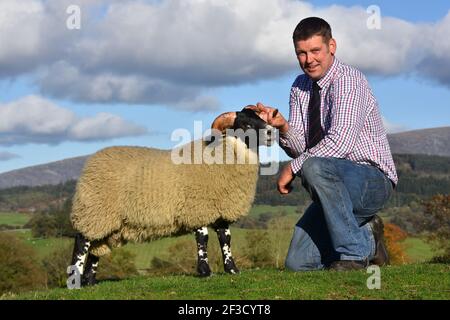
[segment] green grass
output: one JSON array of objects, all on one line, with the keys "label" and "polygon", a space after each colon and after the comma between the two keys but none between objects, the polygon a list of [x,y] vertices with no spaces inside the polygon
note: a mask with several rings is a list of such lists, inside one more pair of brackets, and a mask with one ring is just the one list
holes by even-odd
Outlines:
[{"label": "green grass", "polygon": [[422,262],[431,260],[435,256],[441,254],[441,252],[437,252],[433,250],[431,246],[421,238],[412,237],[408,237],[402,242],[405,246],[405,251],[407,255],[411,262]]},{"label": "green grass", "polygon": [[409,264],[411,265],[385,267],[381,269],[381,289],[367,289],[367,280],[371,275],[364,271],[334,272],[327,271],[299,272],[280,271],[275,269],[247,270],[238,275],[216,274],[209,278],[204,279],[189,275],[151,276],[140,276],[121,281],[108,281],[102,282],[96,286],[77,290],[69,290],[64,288],[13,295],[4,295],[2,299],[153,299],[166,299],[170,300],[189,299],[209,300],[214,299],[281,299],[285,300],[312,299],[450,299],[450,266],[441,264]]},{"label": "green grass", "polygon": [[37,238],[33,238],[32,234],[30,229],[19,229],[21,230],[7,231],[3,232],[14,232],[15,235],[33,248],[37,254],[38,258],[42,259],[47,255],[61,246],[69,246],[69,244],[73,244],[73,239],[67,238],[49,238],[43,239]]},{"label": "green grass", "polygon": [[[136,244],[128,244],[123,247],[136,255],[136,267],[141,270],[149,268],[151,260],[155,257],[163,258],[167,256],[169,247],[174,245],[179,241],[184,241],[192,248],[181,248],[181,250],[188,250],[192,251],[192,256],[195,257],[195,238],[193,234],[183,235],[184,236],[165,238],[146,243]],[[277,266],[283,266],[291,236],[291,231],[287,232],[283,230],[269,230],[269,237],[272,242],[272,246],[275,257]],[[250,231],[249,229],[231,228],[232,240],[231,246],[233,254],[238,257],[243,254],[246,244],[246,236]],[[221,266],[221,254],[216,234],[212,229],[209,229],[208,256],[213,265]]]},{"label": "green grass", "polygon": [[7,212],[0,212],[0,225],[4,224],[7,225],[14,226],[18,226],[20,227],[26,224],[31,218],[30,214],[19,213]]},{"label": "green grass", "polygon": [[294,215],[299,216],[299,214],[295,211],[297,207],[295,206],[281,206],[261,205],[254,205],[251,209],[249,213],[249,216],[256,218],[260,216],[259,215],[263,213],[267,213],[278,214],[284,212],[288,214],[289,215]]}]

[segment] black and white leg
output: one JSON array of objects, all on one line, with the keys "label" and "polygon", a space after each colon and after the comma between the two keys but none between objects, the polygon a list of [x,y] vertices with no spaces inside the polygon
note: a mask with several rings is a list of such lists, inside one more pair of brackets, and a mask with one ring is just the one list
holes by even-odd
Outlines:
[{"label": "black and white leg", "polygon": [[211,275],[211,271],[208,262],[207,251],[208,235],[208,231],[207,227],[203,227],[196,230],[195,233],[197,245],[197,258],[198,256],[197,264],[197,270],[198,274],[202,277],[206,277]]},{"label": "black and white leg", "polygon": [[99,261],[99,257],[93,255],[89,253],[87,259],[84,272],[83,275],[81,284],[84,286],[91,286],[97,284],[98,282],[96,279],[97,270]]},{"label": "black and white leg", "polygon": [[[78,273],[82,280],[85,267],[85,266],[89,253],[90,243],[82,234],[78,233],[75,237],[75,242],[72,256],[72,260],[71,265],[77,269]],[[69,276],[69,277],[73,276],[73,272]]]},{"label": "black and white leg", "polygon": [[224,271],[231,274],[235,274],[239,273],[239,271],[235,264],[234,260],[231,253],[231,235],[228,223],[222,222],[216,226],[216,230],[218,237],[222,253],[223,260],[224,266]]}]

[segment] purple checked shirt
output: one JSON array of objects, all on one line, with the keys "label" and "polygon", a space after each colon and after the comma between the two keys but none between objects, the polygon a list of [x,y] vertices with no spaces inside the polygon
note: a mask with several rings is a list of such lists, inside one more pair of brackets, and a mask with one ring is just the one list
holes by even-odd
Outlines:
[{"label": "purple checked shirt", "polygon": [[317,82],[320,87],[321,105],[321,124],[324,134],[324,138],[312,148],[306,149],[309,126],[308,121],[308,107],[312,85],[312,80],[305,74],[299,75],[293,83],[290,94],[289,130],[284,134],[280,135],[280,146],[286,151],[288,155],[295,159],[291,161],[291,168],[294,174],[300,171],[305,161],[311,157],[331,157],[347,159],[357,163],[375,166],[385,173],[395,185],[398,181],[397,174],[377,102],[364,75],[356,69],[341,62],[335,57],[331,66],[325,75]]}]

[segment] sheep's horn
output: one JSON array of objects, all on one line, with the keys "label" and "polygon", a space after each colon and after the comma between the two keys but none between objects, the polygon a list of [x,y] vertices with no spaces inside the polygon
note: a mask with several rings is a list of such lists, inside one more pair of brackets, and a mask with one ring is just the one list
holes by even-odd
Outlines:
[{"label": "sheep's horn", "polygon": [[221,131],[219,132],[223,132],[227,129],[232,127],[236,118],[236,112],[225,112],[227,113],[223,113],[216,118],[213,122],[211,126],[212,129],[215,129]]}]

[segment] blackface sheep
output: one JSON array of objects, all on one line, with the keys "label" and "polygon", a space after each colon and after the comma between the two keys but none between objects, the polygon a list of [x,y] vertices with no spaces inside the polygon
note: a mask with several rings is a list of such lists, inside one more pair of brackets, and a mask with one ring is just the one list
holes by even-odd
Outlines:
[{"label": "blackface sheep", "polygon": [[[197,270],[200,276],[209,276],[211,272],[208,264],[207,253],[208,232],[206,226],[212,226],[217,233],[222,252],[225,272],[237,274],[238,270],[234,262],[230,248],[231,237],[229,224],[246,215],[251,207],[255,194],[259,168],[258,157],[258,145],[271,145],[274,140],[273,128],[261,119],[255,111],[245,108],[241,111],[225,113],[217,117],[211,125],[216,138],[212,142],[207,139],[197,140],[172,151],[138,147],[112,147],[99,151],[88,159],[78,182],[73,200],[71,219],[73,226],[77,232],[72,259],[72,273],[70,279],[76,272],[80,276],[82,285],[91,285],[97,282],[95,278],[99,257],[128,241],[138,242],[191,232],[195,232],[198,251],[198,259]],[[183,163],[173,164],[173,152],[180,154],[184,152],[192,159],[198,156],[204,159],[202,164]],[[206,161],[205,156],[219,158],[225,161]],[[257,138],[256,143],[251,143],[249,137]],[[246,134],[252,130],[257,133],[252,136]],[[244,157],[245,161],[236,161],[239,156]]]}]

